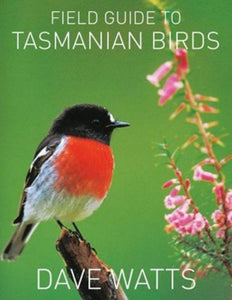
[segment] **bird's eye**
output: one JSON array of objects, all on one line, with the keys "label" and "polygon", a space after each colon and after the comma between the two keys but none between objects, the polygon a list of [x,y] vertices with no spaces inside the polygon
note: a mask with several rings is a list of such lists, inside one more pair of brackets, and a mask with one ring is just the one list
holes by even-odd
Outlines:
[{"label": "bird's eye", "polygon": [[100,124],[100,120],[98,119],[93,119],[91,123],[96,127],[98,127]]}]

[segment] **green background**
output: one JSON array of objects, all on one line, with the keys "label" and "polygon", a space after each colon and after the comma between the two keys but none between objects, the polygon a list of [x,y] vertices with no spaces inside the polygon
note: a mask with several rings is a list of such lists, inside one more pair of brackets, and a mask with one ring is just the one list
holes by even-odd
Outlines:
[{"label": "green background", "polygon": [[[58,50],[38,51],[30,49],[17,51],[15,47],[15,39],[11,32],[17,30],[36,32],[54,30],[61,32],[69,30],[73,32],[80,30],[84,32],[93,29],[87,26],[51,26],[49,17],[52,10],[79,10],[84,13],[91,9],[101,13],[107,10],[129,11],[153,9],[143,0],[100,0],[96,1],[46,0],[41,1],[15,0],[0,0],[0,57],[1,107],[0,111],[1,151],[1,214],[0,223],[1,237],[0,248],[2,248],[13,231],[10,223],[16,215],[18,203],[25,175],[36,147],[39,142],[47,132],[53,118],[67,106],[77,103],[96,103],[107,107],[118,119],[130,122],[132,127],[115,132],[112,141],[116,164],[112,186],[104,205],[90,218],[81,222],[79,226],[82,233],[98,251],[99,256],[117,272],[121,267],[128,271],[133,267],[136,275],[143,267],[148,275],[150,268],[170,268],[179,266],[174,257],[169,235],[164,232],[165,225],[163,200],[165,193],[159,186],[173,175],[164,166],[164,161],[156,156],[157,152],[156,144],[166,138],[173,148],[183,143],[194,130],[191,125],[183,125],[183,116],[172,122],[168,122],[168,117],[177,105],[174,101],[163,108],[157,108],[157,90],[149,85],[145,78],[147,74],[153,72],[158,65],[171,58],[169,51],[151,51],[149,33],[162,28],[158,25],[154,28],[147,26],[132,27],[128,25],[108,27],[100,23],[94,30],[114,31],[143,30],[145,43],[144,49],[104,51],[94,49],[90,51],[76,50],[77,51]],[[222,110],[220,116],[216,116],[220,122],[220,127],[214,132],[221,134],[232,131],[231,118],[231,98],[232,94],[231,81],[231,0],[220,1],[216,0],[207,1],[197,0],[191,1],[177,0],[174,7],[182,12],[182,23],[174,29],[188,31],[219,31],[220,49],[216,51],[203,50],[190,52],[191,73],[190,80],[195,91],[220,97],[221,101],[217,106]],[[14,263],[0,262],[0,286],[2,299],[75,299],[79,298],[71,283],[71,290],[61,286],[54,290],[54,284],[63,263],[55,249],[55,242],[59,235],[59,229],[55,223],[51,221],[40,225],[20,258]],[[141,286],[134,290],[135,276],[130,290],[126,291],[129,298],[134,300],[149,299],[229,299],[232,290],[225,277],[215,274],[198,281],[194,290],[187,291],[182,289],[183,280],[176,276],[175,289],[171,291],[169,275],[161,275],[159,290],[154,289],[154,275],[150,273],[149,278],[152,290]],[[53,284],[51,289],[44,291],[36,291],[36,273],[38,268],[49,268],[53,274]],[[199,190],[197,183],[193,188],[199,204],[208,215],[214,207],[211,197],[210,185],[205,185],[205,190]],[[187,149],[179,163],[189,175],[191,166],[199,160],[198,151]],[[220,158],[232,152],[231,135],[226,138],[227,148],[216,150]],[[228,175],[232,175],[228,167]]]}]

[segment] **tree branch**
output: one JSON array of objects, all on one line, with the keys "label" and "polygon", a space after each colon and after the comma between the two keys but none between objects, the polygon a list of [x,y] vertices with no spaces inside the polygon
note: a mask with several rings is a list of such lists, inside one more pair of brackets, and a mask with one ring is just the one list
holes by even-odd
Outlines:
[{"label": "tree branch", "polygon": [[76,233],[63,228],[60,236],[56,244],[57,249],[65,261],[67,271],[71,279],[74,283],[82,299],[87,300],[128,300],[120,285],[117,289],[115,282],[118,280],[117,279],[114,271],[98,258],[95,252],[91,247],[89,243],[79,238]]}]

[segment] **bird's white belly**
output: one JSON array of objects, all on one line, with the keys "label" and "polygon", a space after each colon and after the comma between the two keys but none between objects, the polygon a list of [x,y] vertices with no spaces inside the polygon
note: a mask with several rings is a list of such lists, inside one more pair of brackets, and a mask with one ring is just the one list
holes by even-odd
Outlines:
[{"label": "bird's white belly", "polygon": [[74,197],[70,197],[66,195],[60,195],[62,196],[57,195],[55,203],[53,203],[52,211],[53,217],[59,220],[64,221],[71,221],[69,222],[78,221],[86,218],[89,216],[101,205],[102,201],[100,201],[90,196]]},{"label": "bird's white belly", "polygon": [[[50,219],[54,218],[61,221],[68,221],[72,222],[81,220],[89,216],[101,205],[102,201],[91,196],[87,195],[78,197],[72,196],[67,195],[64,191],[58,193],[53,190],[50,186],[49,188],[45,182],[44,184],[39,193],[33,192],[34,188],[30,187],[27,192],[28,193],[24,213],[24,220],[28,219],[29,220],[41,221]],[[43,197],[41,194],[41,190],[42,189]]]}]

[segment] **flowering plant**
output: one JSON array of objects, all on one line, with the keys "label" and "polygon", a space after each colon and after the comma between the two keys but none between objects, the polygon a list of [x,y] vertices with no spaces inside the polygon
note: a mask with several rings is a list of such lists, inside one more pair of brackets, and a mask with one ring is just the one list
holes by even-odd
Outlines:
[{"label": "flowering plant", "polygon": [[[159,106],[163,106],[175,97],[180,90],[184,91],[184,98],[170,117],[171,120],[178,116],[181,112],[186,111],[187,116],[186,121],[196,126],[196,133],[190,137],[181,147],[182,150],[191,145],[195,147],[201,152],[204,157],[193,168],[192,178],[187,178],[183,175],[176,162],[176,152],[172,153],[170,152],[166,143],[162,144],[163,155],[168,159],[168,166],[174,173],[174,177],[162,185],[163,189],[172,189],[168,193],[164,200],[164,205],[169,212],[164,216],[167,223],[165,228],[167,233],[174,233],[175,244],[181,247],[182,260],[181,267],[186,267],[186,265],[197,268],[196,277],[202,278],[210,271],[225,271],[232,278],[232,190],[227,186],[226,177],[223,172],[223,168],[227,165],[232,158],[232,154],[220,159],[216,156],[214,148],[215,144],[223,145],[222,141],[211,132],[211,128],[218,125],[217,121],[204,122],[203,114],[216,114],[220,111],[207,103],[219,101],[216,97],[206,96],[197,93],[193,93],[188,77],[189,71],[188,54],[186,50],[181,48],[173,41],[172,46],[173,60],[164,63],[152,74],[147,76],[147,80],[154,86],[159,87],[162,81],[166,79],[166,81],[158,91],[159,98],[158,102]],[[195,199],[191,193],[191,188],[194,181],[198,181],[206,188],[210,185],[203,184],[207,182],[211,184],[211,191],[207,191],[207,194],[211,195],[215,203],[215,209],[210,213],[211,217],[206,217],[199,208],[198,203],[199,199]],[[170,31],[168,21],[164,25],[166,34]]]}]

